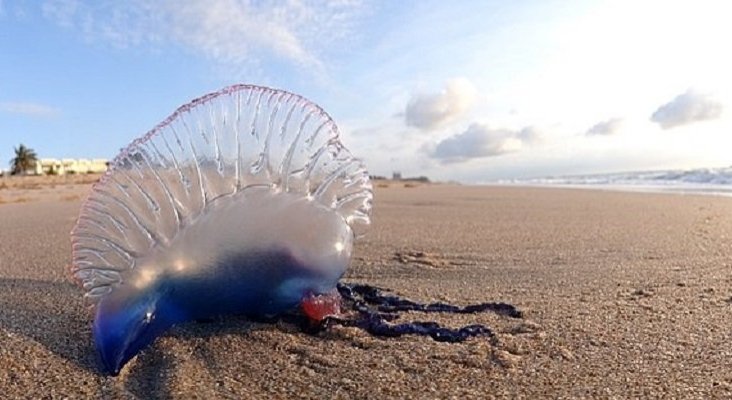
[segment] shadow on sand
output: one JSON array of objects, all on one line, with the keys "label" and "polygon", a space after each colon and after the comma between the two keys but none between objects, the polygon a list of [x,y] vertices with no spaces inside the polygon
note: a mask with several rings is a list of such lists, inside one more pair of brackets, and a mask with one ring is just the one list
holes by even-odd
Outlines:
[{"label": "shadow on sand", "polygon": [[[101,378],[108,376],[103,370],[96,354],[91,333],[91,316],[81,298],[81,291],[70,282],[54,282],[25,279],[5,279],[0,279],[0,329],[14,335],[24,337],[34,341],[56,355]],[[108,379],[103,384],[102,393],[113,395],[121,391],[142,398],[171,398],[168,378],[174,368],[171,355],[157,342],[139,354],[133,368],[121,377]],[[206,338],[222,335],[244,335],[253,328],[254,323],[243,317],[228,317],[214,319],[203,323],[191,322],[175,327],[164,336],[185,341],[195,338]],[[207,349],[201,349],[205,367],[214,371],[218,369]]]},{"label": "shadow on sand", "polygon": [[23,279],[0,279],[0,328],[17,335],[32,339],[53,353],[78,365],[79,367],[95,373],[99,373],[94,347],[91,340],[89,317],[81,298],[79,290],[71,283],[42,281]]},{"label": "shadow on sand", "polygon": [[[175,397],[171,391],[172,376],[175,371],[176,355],[166,346],[160,344],[160,337],[153,345],[140,353],[127,373],[121,375],[125,391],[134,395],[139,398],[157,398],[166,399]],[[175,340],[191,346],[195,346],[195,356],[203,365],[205,369],[216,375],[224,375],[224,371],[219,371],[221,367],[216,364],[216,355],[212,353],[208,346],[200,344],[207,342],[209,338],[213,337],[230,335],[243,336],[255,328],[255,323],[244,317],[236,316],[226,316],[204,321],[194,321],[183,323],[172,328],[162,337]]]}]

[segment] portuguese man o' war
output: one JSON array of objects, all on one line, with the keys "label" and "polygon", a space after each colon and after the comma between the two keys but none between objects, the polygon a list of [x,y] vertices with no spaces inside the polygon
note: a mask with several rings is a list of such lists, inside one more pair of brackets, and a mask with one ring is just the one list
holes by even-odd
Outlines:
[{"label": "portuguese man o' war", "polygon": [[[85,296],[94,311],[93,338],[105,370],[113,375],[172,325],[192,320],[208,320],[216,315],[241,314],[262,319],[290,315],[298,306],[307,318],[302,328],[315,333],[334,324],[357,327],[377,336],[425,335],[442,342],[459,342],[474,336],[496,337],[489,328],[476,324],[457,329],[446,328],[434,322],[394,323],[400,311],[470,313],[489,311],[519,319],[522,313],[506,303],[486,303],[462,307],[442,303],[422,304],[383,293],[381,289],[366,285],[338,283],[350,264],[354,243],[370,224],[373,194],[369,176],[362,162],[341,144],[337,127],[325,111],[304,98],[288,92],[252,85],[235,85],[207,95],[183,106],[144,136],[134,141],[114,159],[83,205],[72,234],[72,275],[85,291]],[[343,305],[352,315],[340,312]]]},{"label": "portuguese man o' war", "polygon": [[94,308],[93,337],[105,370],[114,375],[133,357],[174,324],[224,314],[242,314],[267,317],[301,306],[309,316],[317,320],[338,312],[339,295],[336,285],[350,263],[354,240],[370,223],[372,187],[364,165],[341,144],[337,127],[325,111],[304,98],[288,92],[250,85],[235,85],[200,98],[179,108],[167,119],[123,150],[112,162],[83,205],[72,235],[73,257],[71,271]]}]

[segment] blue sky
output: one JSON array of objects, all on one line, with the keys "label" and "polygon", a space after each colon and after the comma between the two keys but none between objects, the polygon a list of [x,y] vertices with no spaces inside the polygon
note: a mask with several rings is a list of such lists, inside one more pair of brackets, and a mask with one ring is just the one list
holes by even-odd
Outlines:
[{"label": "blue sky", "polygon": [[728,110],[732,97],[732,58],[727,43],[732,34],[725,2],[541,1],[304,1],[170,0],[150,1],[0,0],[0,168],[6,168],[14,147],[21,142],[35,149],[41,157],[110,157],[191,99],[238,82],[267,85],[296,92],[318,103],[334,117],[348,149],[366,161],[372,173],[386,175],[397,169],[405,174],[474,182],[508,178],[645,169],[732,166],[732,119]]}]

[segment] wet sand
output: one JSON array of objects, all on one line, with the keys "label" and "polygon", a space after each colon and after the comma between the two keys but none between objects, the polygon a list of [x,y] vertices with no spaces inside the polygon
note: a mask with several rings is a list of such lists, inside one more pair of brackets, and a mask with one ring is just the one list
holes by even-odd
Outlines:
[{"label": "wet sand", "polygon": [[[732,198],[557,189],[394,184],[377,188],[372,231],[357,245],[356,256],[345,280],[389,288],[399,295],[423,302],[446,301],[459,305],[489,301],[509,302],[525,312],[523,320],[487,314],[458,315],[408,313],[399,320],[434,320],[453,327],[481,322],[496,332],[496,343],[479,337],[460,344],[439,343],[425,337],[375,338],[355,328],[337,328],[313,337],[286,323],[254,323],[241,318],[228,318],[205,324],[190,323],[175,328],[126,366],[118,378],[102,375],[92,346],[89,314],[81,300],[81,291],[68,281],[66,268],[70,260],[69,232],[78,213],[81,200],[54,196],[0,204],[0,392],[3,398],[419,398],[732,398]],[[87,183],[72,190],[76,195],[89,189]]]}]

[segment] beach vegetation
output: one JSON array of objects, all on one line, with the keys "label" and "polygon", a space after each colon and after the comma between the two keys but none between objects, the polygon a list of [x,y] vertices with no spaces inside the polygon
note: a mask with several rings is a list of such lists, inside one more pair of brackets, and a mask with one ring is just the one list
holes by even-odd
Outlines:
[{"label": "beach vegetation", "polygon": [[25,174],[29,171],[34,168],[38,159],[36,152],[32,149],[21,144],[19,146],[14,148],[14,158],[10,162],[12,175]]}]

